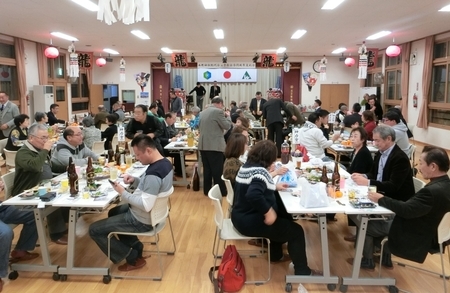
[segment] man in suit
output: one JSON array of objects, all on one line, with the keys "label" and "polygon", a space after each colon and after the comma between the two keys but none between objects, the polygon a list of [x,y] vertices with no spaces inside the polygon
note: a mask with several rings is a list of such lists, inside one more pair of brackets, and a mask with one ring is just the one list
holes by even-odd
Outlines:
[{"label": "man in suit", "polygon": [[292,114],[287,108],[284,103],[281,99],[275,97],[271,97],[264,105],[263,110],[263,118],[266,119],[266,126],[268,130],[268,139],[276,142],[277,149],[279,158],[281,155],[281,145],[284,139],[283,134],[283,125],[284,127],[283,117],[280,110],[284,110],[285,114],[288,119],[292,119],[293,121],[297,121],[297,117]]},{"label": "man in suit", "polygon": [[48,119],[48,123],[50,126],[54,125],[58,123],[65,124],[66,122],[66,121],[59,119],[56,116],[59,111],[59,105],[57,104],[51,104],[50,106],[50,110],[47,114]]},{"label": "man in suit", "polygon": [[[165,118],[162,124],[163,128],[163,134],[159,137],[161,144],[162,148],[163,148],[170,143],[177,140],[177,132],[174,127],[174,124],[176,120],[176,113],[170,112],[165,114]],[[175,169],[174,173],[176,176],[183,177],[180,157],[180,153],[172,153],[164,149],[164,154],[167,158],[169,156],[174,158],[174,165]]]},{"label": "man in suit", "polygon": [[[376,186],[378,192],[382,193],[386,196],[396,200],[405,202],[414,195],[414,186],[412,176],[412,170],[409,159],[406,155],[395,143],[395,132],[392,127],[385,125],[379,125],[373,131],[373,140],[379,150],[375,157],[371,172],[367,174],[353,173],[351,177],[356,184],[366,186]],[[388,235],[390,227],[392,223],[393,216],[388,216],[386,220],[379,220],[369,221],[363,251],[363,258],[361,264],[361,268],[373,271],[374,269],[373,255],[374,249],[374,239],[381,238]],[[389,252],[388,249],[383,257],[383,265],[388,268],[393,268]],[[353,259],[349,259],[348,262],[353,264]]]},{"label": "man in suit", "polygon": [[415,195],[405,202],[393,199],[382,194],[373,192],[369,192],[369,199],[396,213],[389,232],[389,240],[388,245],[391,252],[400,257],[423,264],[428,252],[438,249],[437,232],[437,228],[444,215],[450,211],[450,180],[447,174],[450,163],[449,158],[445,150],[441,148],[433,146],[425,146],[419,160],[419,169],[424,178],[431,181],[425,187],[418,191]]},{"label": "man in suit", "polygon": [[217,85],[217,81],[214,81],[213,86],[210,87],[210,92],[209,97],[211,101],[214,97],[215,97],[220,95],[221,91],[221,90],[220,86]]},{"label": "man in suit", "polygon": [[315,113],[319,113],[321,109],[321,104],[322,104],[321,100],[317,99],[315,99],[314,102],[313,106],[315,110],[314,111]]},{"label": "man in suit", "polygon": [[0,130],[1,128],[0,135],[0,139],[8,138],[11,131],[15,126],[14,121],[14,117],[20,114],[18,107],[13,103],[9,101],[9,97],[7,93],[3,91],[0,91]]},{"label": "man in suit", "polygon": [[205,196],[207,196],[212,184],[213,179],[215,184],[219,184],[223,196],[227,195],[226,186],[221,178],[223,170],[224,157],[223,153],[226,145],[223,132],[229,130],[232,125],[231,121],[227,118],[228,114],[222,110],[224,105],[222,98],[216,97],[211,100],[211,106],[200,113],[199,131],[200,133],[198,148],[201,153],[203,165],[203,191]]},{"label": "man in suit", "polygon": [[249,108],[256,120],[259,120],[262,115],[263,106],[267,101],[266,99],[262,98],[262,93],[259,91],[257,91],[255,96],[256,97],[251,100]]}]

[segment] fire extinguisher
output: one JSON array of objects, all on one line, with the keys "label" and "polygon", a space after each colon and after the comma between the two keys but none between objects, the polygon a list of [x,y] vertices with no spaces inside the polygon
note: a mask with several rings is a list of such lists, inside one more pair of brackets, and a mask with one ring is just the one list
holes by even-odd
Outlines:
[{"label": "fire extinguisher", "polygon": [[418,98],[416,94],[414,94],[413,97],[413,107],[417,108],[418,104],[417,106],[418,102]]}]

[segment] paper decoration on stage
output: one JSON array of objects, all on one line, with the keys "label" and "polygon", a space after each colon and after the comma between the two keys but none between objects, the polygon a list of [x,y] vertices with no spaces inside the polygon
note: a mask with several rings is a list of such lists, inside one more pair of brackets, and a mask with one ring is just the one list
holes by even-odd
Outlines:
[{"label": "paper decoration on stage", "polygon": [[75,81],[78,76],[79,78],[79,69],[78,54],[74,52],[76,52],[76,50],[74,44],[74,42],[72,42],[72,43],[68,48],[68,52],[70,52],[69,59],[69,67],[68,76],[74,79]]},{"label": "paper decoration on stage", "polygon": [[283,93],[281,89],[279,88],[269,88],[266,93],[268,99],[271,98],[282,98]]},{"label": "paper decoration on stage", "polygon": [[124,82],[126,81],[125,70],[126,63],[124,59],[122,58],[121,57],[120,64],[120,70],[119,68],[120,72],[119,74],[120,76],[120,82]]},{"label": "paper decoration on stage", "polygon": [[141,92],[144,92],[144,89],[146,86],[150,76],[150,73],[140,72],[142,73],[139,73],[135,74],[135,79],[137,83],[140,87],[141,88]]},{"label": "paper decoration on stage", "polygon": [[365,45],[365,43],[363,40],[363,44],[359,47],[358,51],[359,57],[358,72],[358,79],[366,79],[367,75],[368,59],[367,53],[367,49]]},{"label": "paper decoration on stage", "polygon": [[320,62],[319,70],[320,74],[320,80],[322,81],[326,81],[326,75],[327,63],[327,59],[324,55]]},{"label": "paper decoration on stage", "polygon": [[187,67],[188,67],[187,54],[188,53],[172,53],[171,58],[172,56],[172,63],[174,68]]},{"label": "paper decoration on stage", "polygon": [[302,74],[305,83],[308,87],[308,90],[311,91],[312,87],[316,84],[317,78],[316,74],[311,74],[311,72],[307,72]]},{"label": "paper decoration on stage", "polygon": [[264,67],[274,67],[276,64],[277,55],[275,54],[261,54],[261,66]]}]

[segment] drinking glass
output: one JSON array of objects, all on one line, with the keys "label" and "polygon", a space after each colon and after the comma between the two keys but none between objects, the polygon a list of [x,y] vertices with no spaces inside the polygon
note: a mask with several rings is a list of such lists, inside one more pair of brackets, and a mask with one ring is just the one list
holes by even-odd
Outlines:
[{"label": "drinking glass", "polygon": [[113,181],[117,180],[118,176],[118,171],[116,167],[113,166],[109,168],[110,172],[110,179]]}]

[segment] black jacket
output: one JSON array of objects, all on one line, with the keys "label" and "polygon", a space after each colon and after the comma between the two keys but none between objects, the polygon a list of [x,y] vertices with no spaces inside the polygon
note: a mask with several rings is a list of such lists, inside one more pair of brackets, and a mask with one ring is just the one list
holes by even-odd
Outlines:
[{"label": "black jacket", "polygon": [[355,173],[363,173],[361,174],[369,173],[371,169],[373,164],[373,160],[372,155],[369,150],[366,146],[363,146],[358,152],[356,155],[352,151],[351,158],[351,164],[347,170],[350,174]]},{"label": "black jacket", "polygon": [[109,144],[113,139],[114,135],[117,134],[118,129],[116,124],[115,124],[108,126],[101,134],[101,138],[103,139],[101,140],[106,139],[104,143],[104,149],[107,150],[109,149]]},{"label": "black jacket", "polygon": [[272,98],[264,104],[263,111],[262,109],[263,114],[263,118],[266,119],[266,126],[270,125],[277,122],[283,123],[283,117],[280,110],[284,110],[285,114],[288,119],[292,116],[292,114],[286,107],[284,103],[281,99],[276,98]]},{"label": "black jacket", "polygon": [[60,123],[64,124],[65,122],[64,120],[58,119],[56,117],[50,110],[47,114],[48,120],[48,124],[51,126],[55,124]]},{"label": "black jacket", "polygon": [[[249,109],[253,115],[254,115],[256,119],[258,119],[263,115],[258,115],[256,114],[257,108],[257,99],[255,98],[253,98],[250,103],[249,108]],[[268,101],[267,100],[263,98],[261,98],[260,107],[260,111],[263,111],[264,104]]]}]

